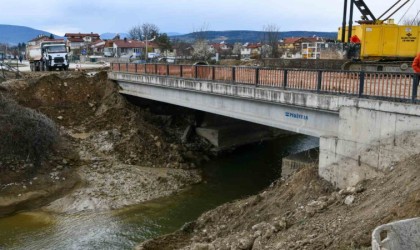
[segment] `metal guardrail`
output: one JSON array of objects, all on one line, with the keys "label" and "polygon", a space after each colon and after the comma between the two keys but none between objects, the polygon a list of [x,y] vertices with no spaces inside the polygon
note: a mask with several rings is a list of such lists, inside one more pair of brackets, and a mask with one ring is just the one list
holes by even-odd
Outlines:
[{"label": "metal guardrail", "polygon": [[294,69],[280,69],[248,67],[212,66],[202,65],[182,65],[160,64],[142,64],[120,63],[111,63],[111,71],[124,72],[137,74],[154,75],[191,79],[223,82],[235,84],[243,84],[254,85],[258,87],[268,87],[295,90],[309,91],[329,94],[348,95],[366,98],[383,99],[394,101],[420,103],[420,95],[418,86],[419,76],[411,73],[369,72],[318,70]]}]

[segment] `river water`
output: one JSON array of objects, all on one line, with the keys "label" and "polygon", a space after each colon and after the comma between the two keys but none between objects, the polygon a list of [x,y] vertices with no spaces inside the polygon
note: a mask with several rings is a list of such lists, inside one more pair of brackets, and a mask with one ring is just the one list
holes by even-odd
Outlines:
[{"label": "river water", "polygon": [[83,213],[66,215],[58,214],[51,214],[35,211],[27,212],[0,219],[0,249],[124,249],[130,249],[140,242],[157,236],[175,231],[187,222],[194,220],[202,213],[224,203],[258,193],[280,176],[281,162],[282,157],[318,146],[319,142],[317,138],[302,136],[291,136],[260,144],[243,147],[228,155],[221,156],[201,166],[204,171],[204,182],[170,197],[160,199],[116,211],[97,213]]}]

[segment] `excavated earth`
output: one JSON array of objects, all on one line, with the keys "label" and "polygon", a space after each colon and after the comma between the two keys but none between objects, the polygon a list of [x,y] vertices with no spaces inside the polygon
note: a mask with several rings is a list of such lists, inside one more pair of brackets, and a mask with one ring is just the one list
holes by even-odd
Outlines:
[{"label": "excavated earth", "polygon": [[59,147],[36,175],[29,178],[23,173],[30,164],[15,162],[4,162],[0,179],[0,215],[6,215],[17,211],[43,207],[44,210],[58,212],[73,212],[114,209],[172,194],[190,185],[201,181],[200,171],[194,169],[197,162],[207,158],[182,145],[176,138],[180,138],[175,127],[172,136],[166,136],[163,124],[150,113],[129,103],[119,94],[117,85],[107,79],[107,72],[91,73],[73,72],[47,73],[26,73],[21,79],[4,81],[0,85],[0,93],[15,99],[23,106],[37,110],[55,121],[61,133],[61,142]]},{"label": "excavated earth", "polygon": [[[267,189],[255,196],[225,204],[200,216],[197,220],[187,224],[177,232],[151,240],[140,245],[135,249],[189,249],[193,250],[210,249],[341,249],[370,249],[372,231],[378,226],[397,220],[416,217],[420,216],[420,155],[415,155],[392,165],[390,171],[375,179],[364,181],[355,186],[341,190],[337,190],[328,183],[318,177],[318,171],[315,166],[302,169],[288,179],[276,181]],[[418,146],[419,132],[408,132],[403,134],[397,139],[403,142],[402,148]]]}]

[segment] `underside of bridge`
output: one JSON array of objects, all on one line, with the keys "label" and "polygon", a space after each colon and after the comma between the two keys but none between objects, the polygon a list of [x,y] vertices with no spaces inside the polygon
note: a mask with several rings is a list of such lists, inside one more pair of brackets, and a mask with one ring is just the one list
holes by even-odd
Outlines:
[{"label": "underside of bridge", "polygon": [[[391,169],[394,161],[405,159],[420,152],[420,147],[401,148],[403,144],[398,139],[401,135],[419,130],[420,126],[420,106],[415,104],[371,99],[363,99],[352,96],[319,94],[315,92],[276,89],[243,84],[236,84],[189,79],[111,72],[110,78],[117,80],[122,89],[121,93],[152,100],[160,101],[206,112],[250,122],[287,131],[320,137],[319,175],[339,187],[351,186],[364,179],[375,177]],[[203,128],[199,133],[212,139],[229,134],[229,129],[219,128],[215,135],[209,128]],[[214,144],[221,143],[214,140]]]}]

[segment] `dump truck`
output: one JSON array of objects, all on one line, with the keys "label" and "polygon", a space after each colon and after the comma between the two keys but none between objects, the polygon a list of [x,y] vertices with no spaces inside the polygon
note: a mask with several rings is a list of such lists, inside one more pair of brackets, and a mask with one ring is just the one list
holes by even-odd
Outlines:
[{"label": "dump truck", "polygon": [[26,54],[30,64],[31,71],[47,71],[59,69],[60,70],[68,70],[69,66],[68,54],[69,50],[63,40],[48,39],[38,42],[29,42],[26,49]]},{"label": "dump truck", "polygon": [[[343,26],[339,28],[338,35],[338,40],[346,44],[348,59],[353,59],[342,66],[344,70],[367,71],[404,72],[412,72],[411,65],[414,58],[420,51],[420,27],[412,25],[403,25],[395,24],[391,17],[411,0],[406,0],[401,5],[400,0],[393,4],[387,11],[377,18],[372,12],[363,0],[350,0],[350,12],[348,25],[346,25],[347,4],[347,0],[344,0],[344,4]],[[353,9],[355,5],[362,15],[362,20],[357,21],[358,25],[353,25]],[[392,14],[387,14],[392,10]]]}]

